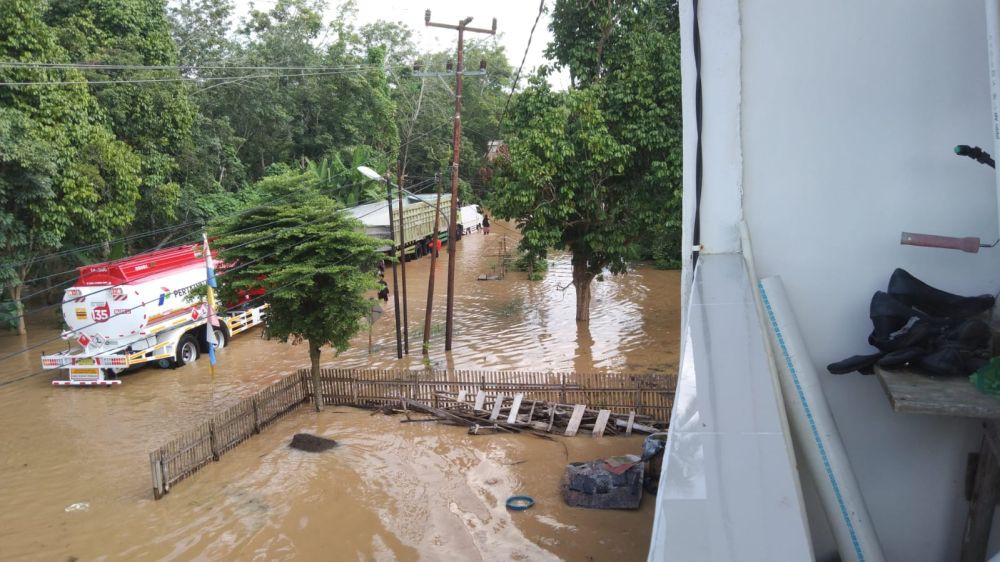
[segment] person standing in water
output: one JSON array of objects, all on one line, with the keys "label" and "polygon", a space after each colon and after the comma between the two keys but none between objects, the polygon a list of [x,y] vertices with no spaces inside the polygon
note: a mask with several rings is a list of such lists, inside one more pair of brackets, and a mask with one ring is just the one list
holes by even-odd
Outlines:
[{"label": "person standing in water", "polygon": [[482,221],[482,226],[484,234],[484,235],[488,235],[490,232],[490,223],[488,215],[484,213]]}]

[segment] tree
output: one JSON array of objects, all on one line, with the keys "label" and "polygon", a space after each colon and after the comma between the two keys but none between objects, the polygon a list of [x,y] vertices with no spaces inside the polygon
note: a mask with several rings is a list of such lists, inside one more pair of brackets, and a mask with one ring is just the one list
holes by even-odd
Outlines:
[{"label": "tree", "polygon": [[642,257],[655,259],[659,265],[675,267],[679,264],[682,186],[682,125],[679,24],[677,4],[668,0],[610,0],[606,2],[582,2],[558,0],[553,9],[550,27],[553,33],[553,41],[547,48],[546,55],[555,60],[555,68],[568,68],[575,88],[599,88],[600,106],[606,116],[608,128],[618,141],[631,147],[631,156],[619,183],[627,187],[635,220],[644,222],[644,235],[638,242]]},{"label": "tree", "polygon": [[[266,333],[284,342],[308,342],[314,388],[319,389],[321,347],[331,345],[339,352],[348,349],[351,338],[360,330],[372,304],[365,294],[376,287],[374,271],[382,256],[377,250],[382,242],[364,234],[359,222],[349,217],[334,200],[322,195],[315,187],[316,182],[302,181],[304,174],[289,173],[265,178],[259,190],[267,199],[284,203],[257,207],[213,224],[209,230],[220,250],[220,258],[229,267],[221,276],[223,301],[235,301],[239,291],[263,286],[267,292],[263,299],[269,306],[266,321]],[[317,411],[321,410],[321,400],[315,401]]]},{"label": "tree", "polygon": [[[15,82],[28,82],[34,84],[0,89],[0,245],[3,249],[4,261],[0,263],[0,282],[5,285],[18,313],[18,331],[25,332],[21,301],[23,287],[40,254],[57,249],[84,231],[91,241],[106,241],[132,222],[139,197],[140,161],[129,147],[116,139],[109,129],[103,125],[103,112],[85,86],[57,82],[82,82],[83,76],[77,71],[31,68],[0,68],[0,80]],[[68,54],[57,43],[55,33],[43,20],[47,3],[40,0],[9,0],[0,11],[0,57],[6,60],[57,62],[66,60]]]},{"label": "tree", "polygon": [[617,181],[623,173],[630,149],[616,141],[609,131],[603,114],[598,107],[598,96],[594,90],[571,90],[565,93],[554,93],[542,80],[535,80],[532,86],[522,94],[512,128],[518,132],[509,139],[510,157],[501,161],[491,206],[496,216],[516,220],[523,235],[521,246],[530,256],[544,255],[548,248],[564,248],[572,251],[573,283],[576,290],[576,320],[589,321],[590,287],[592,280],[607,267],[614,273],[624,272],[630,259],[637,257],[630,241],[641,233],[635,231],[641,224],[630,218],[632,210]]},{"label": "tree", "polygon": [[545,52],[555,60],[554,68],[569,68],[573,86],[564,94],[553,93],[544,82],[545,68],[515,100],[510,124],[505,127],[510,158],[499,165],[492,205],[497,216],[516,219],[526,233],[520,244],[530,258],[544,256],[548,247],[567,248],[573,253],[574,285],[577,291],[577,321],[589,320],[589,282],[606,267],[613,274],[625,273],[629,262],[647,256],[675,262],[680,255],[681,145],[680,76],[677,6],[665,0],[611,0],[599,3],[557,0],[552,15],[553,41]]},{"label": "tree", "polygon": [[[133,230],[144,230],[163,226],[174,221],[181,201],[182,187],[179,183],[177,157],[191,144],[191,129],[197,110],[189,100],[186,86],[178,80],[180,72],[172,69],[88,70],[84,74],[88,80],[117,81],[122,83],[95,87],[92,91],[115,136],[141,155],[141,197],[132,226]],[[166,0],[62,0],[51,4],[44,18],[57,36],[62,47],[73,61],[96,61],[105,64],[175,66],[178,61],[177,49],[170,35],[171,29],[166,13]],[[130,83],[126,80],[157,80],[157,82]]]}]

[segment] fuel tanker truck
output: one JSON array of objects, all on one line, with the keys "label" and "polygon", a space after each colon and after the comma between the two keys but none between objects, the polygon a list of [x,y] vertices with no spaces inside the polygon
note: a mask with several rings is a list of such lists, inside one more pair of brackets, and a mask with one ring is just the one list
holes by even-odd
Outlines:
[{"label": "fuel tanker truck", "polygon": [[[79,267],[79,280],[64,293],[62,312],[67,329],[61,334],[64,340],[78,344],[79,348],[41,357],[43,369],[64,369],[68,371],[68,380],[54,380],[53,385],[82,386],[108,386],[120,384],[119,374],[130,368],[153,362],[163,368],[176,368],[195,361],[202,351],[207,351],[208,309],[204,299],[191,297],[192,291],[206,283],[207,273],[203,245],[199,243],[163,249],[109,262]],[[231,337],[263,323],[267,305],[250,306],[259,292],[241,295],[243,305],[230,312],[217,311],[220,326],[213,328],[217,350],[225,346]]]}]

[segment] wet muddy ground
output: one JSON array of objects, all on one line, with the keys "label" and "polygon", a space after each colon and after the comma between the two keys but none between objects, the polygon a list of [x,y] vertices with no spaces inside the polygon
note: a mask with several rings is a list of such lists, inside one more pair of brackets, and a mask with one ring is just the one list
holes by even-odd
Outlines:
[{"label": "wet muddy ground", "polygon": [[[644,560],[652,521],[652,498],[647,496],[638,512],[597,511],[566,507],[558,494],[558,481],[565,463],[639,451],[642,438],[573,438],[550,441],[528,436],[468,436],[463,429],[431,423],[400,424],[399,419],[348,408],[329,408],[320,414],[301,408],[177,486],[163,501],[152,500],[147,453],[177,432],[307,363],[307,347],[262,340],[258,330],[236,337],[222,353],[213,378],[205,360],[173,371],[146,367],[126,376],[120,388],[52,388],[52,372],[0,387],[0,559],[61,560],[315,559],[334,560]],[[324,365],[418,368],[427,363],[439,368],[580,371],[674,372],[676,363],[679,316],[679,273],[643,268],[593,285],[592,320],[588,328],[577,330],[568,256],[553,254],[545,281],[529,282],[522,273],[510,273],[503,281],[475,281],[479,274],[494,274],[502,235],[514,243],[513,233],[495,227],[491,236],[469,235],[459,244],[454,352],[443,353],[446,258],[438,261],[430,357],[426,361],[419,355],[429,258],[407,263],[411,357],[396,360],[391,301],[372,331],[373,353],[368,355],[368,332],[359,335],[353,348],[338,357],[324,350]],[[28,337],[0,334],[1,355],[59,334],[52,317],[32,318]],[[331,437],[342,445],[320,455],[287,448],[293,434],[304,431]],[[0,363],[0,383],[38,370],[40,349]],[[502,502],[511,494],[531,494],[537,505],[524,513],[508,512]],[[58,343],[43,346],[49,353],[61,348]]]}]

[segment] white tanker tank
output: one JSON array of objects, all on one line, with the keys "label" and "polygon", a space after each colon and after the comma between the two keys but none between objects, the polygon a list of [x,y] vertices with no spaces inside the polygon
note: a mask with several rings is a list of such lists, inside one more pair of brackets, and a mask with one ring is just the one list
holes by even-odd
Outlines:
[{"label": "white tanker tank", "polygon": [[[70,379],[53,381],[53,385],[113,385],[121,383],[116,376],[128,368],[153,361],[164,367],[178,367],[195,360],[206,347],[207,307],[202,299],[189,299],[190,292],[206,282],[206,270],[202,244],[191,244],[146,253],[124,259],[81,267],[79,280],[65,292],[62,310],[67,329],[63,334],[63,339],[76,342],[80,349],[42,357],[43,369],[68,369]],[[231,336],[263,322],[265,305],[220,315],[220,326],[215,329],[217,347],[223,347]]]}]

